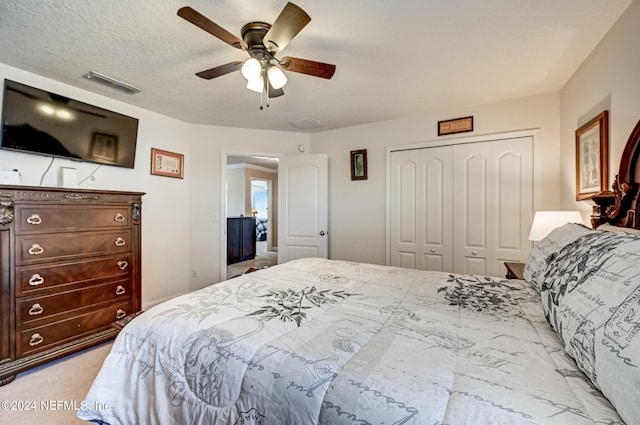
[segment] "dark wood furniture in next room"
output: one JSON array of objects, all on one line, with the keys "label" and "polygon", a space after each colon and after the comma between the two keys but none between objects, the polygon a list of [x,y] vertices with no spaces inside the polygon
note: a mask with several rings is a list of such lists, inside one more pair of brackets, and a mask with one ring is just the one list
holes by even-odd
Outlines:
[{"label": "dark wood furniture in next room", "polygon": [[17,374],[30,368],[113,338],[119,331],[111,325],[116,321],[139,311],[141,306],[141,200],[143,193],[16,186],[0,186],[0,385],[10,383]]},{"label": "dark wood furniture in next room", "polygon": [[256,252],[256,221],[255,217],[229,217],[227,220],[227,265],[255,258]]}]

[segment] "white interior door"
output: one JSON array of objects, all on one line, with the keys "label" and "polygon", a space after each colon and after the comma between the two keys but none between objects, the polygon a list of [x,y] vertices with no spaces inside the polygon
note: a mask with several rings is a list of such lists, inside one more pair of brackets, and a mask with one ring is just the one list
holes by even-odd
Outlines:
[{"label": "white interior door", "polygon": [[426,270],[447,271],[451,272],[453,268],[453,224],[451,210],[453,199],[452,183],[453,179],[453,152],[450,146],[432,148],[391,152],[391,185],[390,189],[391,205],[390,211],[391,265],[396,266]]},{"label": "white interior door", "polygon": [[390,155],[389,212],[389,236],[390,264],[394,266],[469,274],[505,276],[504,261],[525,261],[531,246],[527,238],[533,210],[533,136],[496,140],[451,144],[444,146],[392,151]]},{"label": "white interior door", "polygon": [[505,272],[503,261],[525,261],[530,245],[527,239],[527,232],[532,220],[533,202],[533,141],[531,137],[522,137],[488,142],[455,145],[454,150],[454,188],[455,198],[453,208],[455,228],[454,237],[454,273],[502,276]]},{"label": "white interior door", "polygon": [[491,255],[490,249],[492,245],[489,218],[492,213],[489,200],[491,178],[489,174],[491,167],[489,163],[490,159],[490,143],[475,143],[454,146],[454,191],[456,195],[454,199],[453,212],[456,229],[454,236],[454,272],[466,274],[486,275],[489,269],[488,265]]},{"label": "white interior door", "polygon": [[308,257],[328,258],[328,158],[326,154],[314,154],[285,157],[280,158],[278,168],[278,201],[279,213],[278,236],[278,263],[283,263],[294,259]]}]

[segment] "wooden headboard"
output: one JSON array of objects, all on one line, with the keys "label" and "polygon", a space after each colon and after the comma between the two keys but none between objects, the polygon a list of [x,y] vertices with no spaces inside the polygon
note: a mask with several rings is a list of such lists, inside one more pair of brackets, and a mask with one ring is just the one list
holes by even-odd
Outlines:
[{"label": "wooden headboard", "polygon": [[591,220],[594,228],[604,223],[609,223],[618,226],[640,229],[640,203],[637,198],[639,185],[635,181],[636,165],[640,151],[640,120],[633,130],[625,146],[621,159],[618,173],[612,186],[613,191],[600,192],[590,199],[594,202]]}]

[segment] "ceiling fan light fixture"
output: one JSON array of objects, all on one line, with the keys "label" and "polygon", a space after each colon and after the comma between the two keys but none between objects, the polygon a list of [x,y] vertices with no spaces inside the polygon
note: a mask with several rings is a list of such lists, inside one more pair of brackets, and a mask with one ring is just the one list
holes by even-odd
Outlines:
[{"label": "ceiling fan light fixture", "polygon": [[287,82],[287,78],[283,71],[278,67],[273,65],[268,68],[267,74],[269,81],[274,89],[279,89],[283,87]]},{"label": "ceiling fan light fixture", "polygon": [[246,61],[243,65],[241,69],[242,75],[249,81],[257,79],[260,75],[262,71],[262,66],[260,62],[257,58],[252,57]]},{"label": "ceiling fan light fixture", "polygon": [[264,89],[264,79],[261,75],[256,78],[255,78],[248,80],[246,88],[250,90],[258,93],[262,93]]}]

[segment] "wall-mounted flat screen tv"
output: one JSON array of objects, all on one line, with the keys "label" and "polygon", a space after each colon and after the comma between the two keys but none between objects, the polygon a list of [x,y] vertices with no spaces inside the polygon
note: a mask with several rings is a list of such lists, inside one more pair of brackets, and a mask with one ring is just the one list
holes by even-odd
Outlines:
[{"label": "wall-mounted flat screen tv", "polygon": [[135,152],[137,137],[138,119],[97,107],[60,95],[5,79],[3,98],[1,148],[44,155],[130,168],[134,168]]}]

